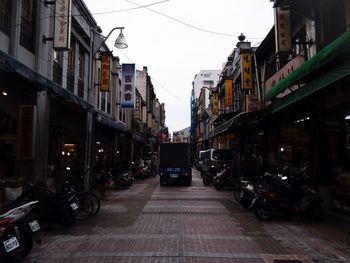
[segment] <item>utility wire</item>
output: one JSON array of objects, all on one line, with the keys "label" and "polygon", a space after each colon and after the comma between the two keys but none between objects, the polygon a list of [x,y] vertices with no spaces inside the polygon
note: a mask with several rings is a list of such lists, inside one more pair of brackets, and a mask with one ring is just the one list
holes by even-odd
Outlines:
[{"label": "utility wire", "polygon": [[[187,105],[188,107],[190,103],[186,102],[179,97],[173,93],[158,81],[153,77],[150,78],[156,83],[163,89],[179,101]],[[129,61],[129,62],[137,64],[134,61],[121,50],[119,48],[119,50]],[[142,69],[140,66],[136,65],[136,68],[137,66],[139,70],[143,70]]]},{"label": "utility wire", "polygon": [[[176,18],[170,16],[163,13],[157,11],[146,6],[143,7],[157,14],[165,17],[169,19],[184,25],[191,28],[204,32],[213,34],[218,35],[232,37],[239,37],[236,35],[229,34],[225,33],[222,33],[205,29],[189,24],[188,23]],[[140,7],[142,6],[138,4],[129,0],[125,0],[125,1],[138,6]],[[261,39],[263,38],[251,37],[251,39]]]}]

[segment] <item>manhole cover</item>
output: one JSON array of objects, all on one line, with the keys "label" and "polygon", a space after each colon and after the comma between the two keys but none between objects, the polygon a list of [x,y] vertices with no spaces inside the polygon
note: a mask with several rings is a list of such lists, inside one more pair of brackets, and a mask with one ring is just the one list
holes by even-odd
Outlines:
[{"label": "manhole cover", "polygon": [[274,260],[274,263],[304,263],[302,261],[298,260],[280,260],[276,259],[278,260]]},{"label": "manhole cover", "polygon": [[206,188],[194,187],[192,187],[191,190],[208,190]]}]

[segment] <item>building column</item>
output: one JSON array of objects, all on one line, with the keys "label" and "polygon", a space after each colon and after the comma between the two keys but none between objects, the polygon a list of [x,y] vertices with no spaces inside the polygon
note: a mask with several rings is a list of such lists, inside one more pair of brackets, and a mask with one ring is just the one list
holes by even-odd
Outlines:
[{"label": "building column", "polygon": [[94,156],[95,136],[94,121],[94,117],[92,112],[88,111],[87,113],[86,132],[86,137],[85,158],[85,162],[84,183],[84,188],[85,190],[89,190],[92,186],[93,179],[92,177],[92,173],[94,166],[94,160],[95,154]]},{"label": "building column", "polygon": [[46,182],[48,170],[48,158],[49,136],[50,110],[49,93],[45,90],[37,93],[37,123],[36,128],[37,126],[35,149],[35,153],[34,176],[34,182],[41,181]]}]

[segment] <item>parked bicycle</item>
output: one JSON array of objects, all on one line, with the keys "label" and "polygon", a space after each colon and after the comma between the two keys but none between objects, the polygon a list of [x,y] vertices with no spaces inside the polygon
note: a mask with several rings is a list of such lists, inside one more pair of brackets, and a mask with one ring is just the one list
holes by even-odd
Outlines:
[{"label": "parked bicycle", "polygon": [[76,211],[76,215],[78,220],[85,219],[92,215],[96,215],[100,209],[100,200],[96,194],[91,191],[84,191],[82,185],[84,174],[78,172],[74,172],[67,176],[64,182],[64,189],[67,191],[74,191],[77,197],[78,208]]}]

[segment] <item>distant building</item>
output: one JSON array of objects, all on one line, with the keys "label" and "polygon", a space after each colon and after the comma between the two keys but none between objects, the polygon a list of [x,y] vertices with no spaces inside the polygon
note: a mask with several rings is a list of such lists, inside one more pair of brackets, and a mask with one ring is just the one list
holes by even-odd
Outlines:
[{"label": "distant building", "polygon": [[199,98],[202,88],[206,88],[204,90],[205,97],[204,95],[205,104],[205,108],[207,108],[209,104],[209,89],[212,88],[216,87],[220,76],[221,70],[200,70],[200,72],[199,73],[195,75],[195,77],[193,81],[194,92],[195,94],[195,98]]},{"label": "distant building", "polygon": [[188,127],[182,130],[173,132],[173,137],[172,135],[173,141],[174,142],[190,142],[190,127]]}]

